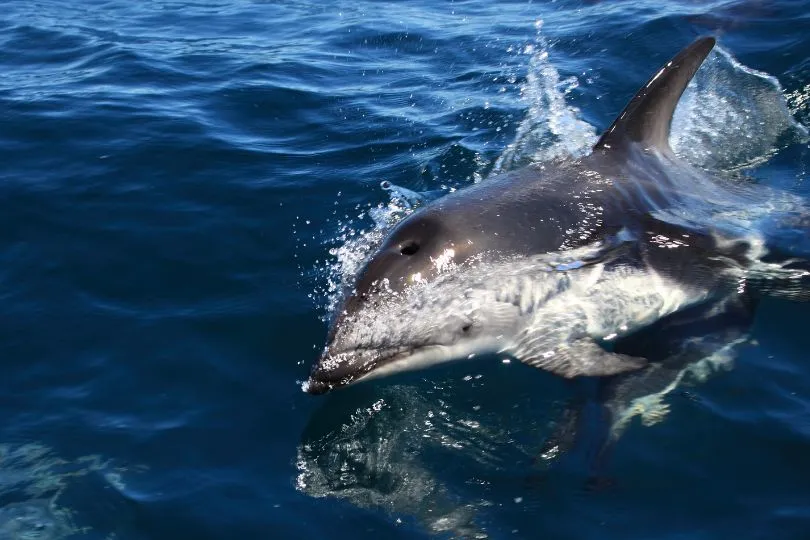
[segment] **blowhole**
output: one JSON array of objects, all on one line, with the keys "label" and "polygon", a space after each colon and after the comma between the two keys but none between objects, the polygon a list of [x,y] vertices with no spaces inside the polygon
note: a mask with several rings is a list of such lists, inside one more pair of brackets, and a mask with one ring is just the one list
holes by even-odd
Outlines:
[{"label": "blowhole", "polygon": [[400,250],[401,254],[410,256],[416,253],[419,249],[419,245],[414,241],[410,241],[401,246]]}]

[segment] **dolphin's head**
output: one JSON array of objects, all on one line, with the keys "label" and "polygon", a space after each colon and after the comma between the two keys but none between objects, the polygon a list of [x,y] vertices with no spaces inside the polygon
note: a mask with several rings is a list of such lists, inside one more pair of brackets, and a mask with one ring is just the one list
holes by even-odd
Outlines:
[{"label": "dolphin's head", "polygon": [[439,287],[446,278],[432,283],[417,283],[399,290],[377,291],[350,314],[343,314],[335,323],[330,338],[305,387],[307,393],[318,394],[364,379],[386,375],[400,371],[412,370],[471,355],[498,350],[498,343],[506,328],[514,327],[520,312],[512,303],[497,302],[492,295],[482,294],[487,291],[466,292],[460,287],[461,283],[447,283],[445,287]]},{"label": "dolphin's head", "polygon": [[[440,275],[475,255],[474,242],[456,230],[432,207],[413,214],[399,223],[364,265],[351,290],[347,292],[329,331],[328,344],[305,387],[309,393],[322,393],[334,387],[342,386],[375,372],[391,371],[391,366],[419,351],[424,363],[434,363],[447,354],[446,348],[462,342],[470,343],[475,334],[470,313],[451,301],[441,305],[441,299],[418,300],[415,288],[432,282]],[[443,311],[442,317],[431,317],[423,310],[428,304],[432,310]],[[407,302],[420,304],[421,309]]]},{"label": "dolphin's head", "polygon": [[304,387],[308,393],[318,394],[365,379],[383,376],[402,371],[418,369],[448,361],[507,350],[534,310],[561,288],[563,273],[543,272],[541,279],[527,279],[528,275],[538,276],[535,266],[518,266],[488,262],[467,266],[458,266],[440,273],[433,280],[410,283],[396,289],[375,288],[349,312],[345,312],[335,319],[327,344]]},{"label": "dolphin's head", "polygon": [[480,249],[475,243],[467,230],[459,230],[446,215],[442,215],[439,207],[431,207],[411,215],[399,223],[390,233],[367,262],[359,274],[342,307],[342,311],[348,314],[354,313],[368,297],[383,289],[387,290],[400,291],[415,283],[431,281],[449,267],[466,260]]}]

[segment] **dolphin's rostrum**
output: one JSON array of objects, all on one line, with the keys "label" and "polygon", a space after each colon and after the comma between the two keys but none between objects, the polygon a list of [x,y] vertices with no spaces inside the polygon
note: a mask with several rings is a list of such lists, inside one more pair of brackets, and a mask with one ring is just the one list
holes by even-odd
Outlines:
[{"label": "dolphin's rostrum", "polygon": [[486,353],[503,354],[564,377],[612,375],[639,369],[648,363],[642,351],[622,352],[621,340],[643,328],[695,306],[725,305],[731,297],[768,293],[802,298],[808,274],[804,264],[774,251],[759,234],[720,222],[696,222],[687,211],[692,204],[717,204],[719,210],[758,204],[765,195],[750,187],[712,178],[679,160],[668,144],[672,115],[684,90],[716,42],[707,36],[692,43],[652,75],[585,158],[531,166],[497,176],[429,203],[398,223],[365,265],[332,322],[327,345],[304,388],[315,395],[363,379]]}]

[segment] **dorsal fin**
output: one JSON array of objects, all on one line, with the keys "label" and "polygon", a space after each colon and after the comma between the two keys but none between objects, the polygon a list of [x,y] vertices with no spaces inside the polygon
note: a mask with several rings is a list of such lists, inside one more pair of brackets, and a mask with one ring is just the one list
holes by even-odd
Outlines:
[{"label": "dorsal fin", "polygon": [[616,148],[631,141],[662,150],[670,150],[668,141],[673,113],[682,94],[698,69],[715,44],[714,37],[704,37],[698,39],[685,48],[660,69],[636,94],[608,130],[605,131],[595,146],[593,150]]}]

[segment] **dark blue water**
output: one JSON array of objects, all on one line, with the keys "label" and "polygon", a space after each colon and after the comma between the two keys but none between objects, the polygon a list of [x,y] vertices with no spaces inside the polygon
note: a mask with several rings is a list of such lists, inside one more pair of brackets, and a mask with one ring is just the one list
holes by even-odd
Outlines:
[{"label": "dark blue water", "polygon": [[750,344],[721,372],[668,396],[669,414],[649,428],[635,419],[617,445],[609,465],[615,486],[595,493],[583,491],[586,454],[548,464],[537,455],[568,393],[558,380],[520,364],[471,363],[361,386],[316,399],[299,388],[323,343],[333,286],[355,267],[381,223],[400,215],[381,180],[418,191],[446,191],[532,160],[585,151],[639,86],[667,59],[699,34],[715,33],[721,42],[675,119],[676,149],[698,165],[810,196],[810,154],[803,125],[810,125],[810,1],[748,1],[350,2],[11,0],[0,9],[0,415],[0,538],[358,538],[451,536],[505,538],[810,538],[810,309],[777,301],[761,306]]}]

